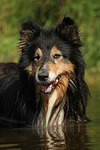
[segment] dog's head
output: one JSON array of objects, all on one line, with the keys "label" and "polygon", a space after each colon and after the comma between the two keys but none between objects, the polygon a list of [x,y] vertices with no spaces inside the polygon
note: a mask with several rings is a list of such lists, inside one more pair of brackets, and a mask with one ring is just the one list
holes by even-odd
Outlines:
[{"label": "dog's head", "polygon": [[81,46],[80,38],[79,37],[77,27],[73,20],[68,17],[67,17],[63,19],[62,23],[57,26],[54,28],[47,30],[42,29],[40,28],[35,24],[29,20],[23,23],[21,27],[20,36],[20,47],[22,51],[20,62],[19,61],[20,66],[32,76],[33,76],[35,80],[40,86],[43,93],[48,94],[52,92],[57,86],[61,81],[62,79],[66,80],[63,77],[65,76],[68,81],[70,78],[70,74],[74,73],[74,65],[72,61],[71,63],[71,54],[74,53],[74,48]]}]

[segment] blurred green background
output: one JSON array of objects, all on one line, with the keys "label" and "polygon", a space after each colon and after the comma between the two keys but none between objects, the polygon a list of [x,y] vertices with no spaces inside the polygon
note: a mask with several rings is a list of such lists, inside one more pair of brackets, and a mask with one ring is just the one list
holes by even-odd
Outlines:
[{"label": "blurred green background", "polygon": [[86,73],[87,77],[89,74],[89,80],[90,78],[90,74],[94,74],[91,78],[91,83],[94,82],[92,79],[96,77],[96,79],[98,79],[97,75],[99,74],[100,70],[100,49],[99,51],[100,43],[100,0],[0,0],[0,62],[7,62],[12,61],[17,62],[20,54],[20,52],[16,50],[19,48],[17,47],[19,40],[19,32],[21,23],[26,19],[29,18],[33,19],[40,26],[48,28],[57,24],[64,18],[62,17],[68,16],[72,17],[78,25],[81,35],[81,39],[83,43],[82,53],[83,53],[86,63]]}]

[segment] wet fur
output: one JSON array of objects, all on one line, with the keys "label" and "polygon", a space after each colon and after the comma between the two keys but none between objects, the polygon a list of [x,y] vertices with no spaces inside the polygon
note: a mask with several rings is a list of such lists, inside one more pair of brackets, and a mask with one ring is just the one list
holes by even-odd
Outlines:
[{"label": "wet fur", "polygon": [[0,79],[4,78],[5,77],[10,74],[15,72],[18,71],[18,67],[16,63],[10,62],[8,63],[0,63]]},{"label": "wet fur", "polygon": [[[88,120],[86,116],[86,109],[89,92],[88,88],[84,80],[85,64],[83,57],[81,53],[80,48],[82,46],[79,35],[77,26],[71,18],[67,17],[63,19],[62,23],[58,25],[54,28],[47,30],[40,28],[30,20],[27,21],[22,24],[20,32],[20,42],[21,56],[18,65],[18,71],[12,74],[10,74],[0,82],[0,125],[4,127],[19,127],[31,125],[45,125],[47,126],[50,124],[57,124],[56,117],[57,119],[57,111],[65,118],[62,121],[58,118],[57,120],[62,123],[63,121],[72,122],[87,122]],[[42,68],[45,63],[48,63],[48,67],[44,67],[46,70],[51,71],[55,73],[59,67],[60,78],[62,78],[64,74],[65,85],[67,86],[63,86],[64,82],[61,80],[60,89],[64,87],[64,90],[56,89],[58,99],[55,101],[56,105],[52,104],[54,107],[48,121],[47,125],[46,124],[45,116],[48,111],[44,111],[49,107],[48,100],[51,97],[41,93],[41,86],[37,83],[35,78],[37,73],[38,74],[40,69]],[[50,57],[49,52],[53,48],[55,48],[61,52],[63,56],[63,60],[62,61],[63,67],[60,63],[56,69],[57,63],[52,62]],[[35,56],[36,52],[39,48],[42,52],[43,59],[37,64],[35,60],[38,56]],[[64,91],[62,98],[58,95]],[[61,112],[61,108],[63,109],[63,113]],[[67,75],[65,74],[67,69]],[[42,70],[43,74],[45,71]],[[49,59],[49,64],[48,62]]]}]

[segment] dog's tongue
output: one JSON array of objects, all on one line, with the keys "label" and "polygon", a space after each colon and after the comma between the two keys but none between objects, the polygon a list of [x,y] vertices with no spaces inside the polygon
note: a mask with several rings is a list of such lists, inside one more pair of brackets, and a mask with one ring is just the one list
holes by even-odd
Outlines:
[{"label": "dog's tongue", "polygon": [[46,93],[50,93],[52,89],[52,84],[48,85],[43,85],[42,88],[42,92]]},{"label": "dog's tongue", "polygon": [[55,81],[50,84],[46,85],[42,85],[42,92],[46,94],[50,93],[54,87],[58,84],[58,78],[56,78]]}]

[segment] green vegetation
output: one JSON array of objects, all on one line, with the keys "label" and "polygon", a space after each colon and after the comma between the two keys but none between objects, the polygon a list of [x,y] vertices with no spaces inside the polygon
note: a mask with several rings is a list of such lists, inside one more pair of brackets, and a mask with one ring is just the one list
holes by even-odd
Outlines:
[{"label": "green vegetation", "polygon": [[84,44],[83,45],[82,51],[84,55],[87,66],[86,65],[87,71],[100,71],[100,49],[99,51],[100,43],[100,36],[99,32],[100,24],[100,1],[98,0],[46,0],[0,0],[0,62],[4,62],[13,61],[17,62],[18,61],[19,53],[17,50],[17,46],[19,41],[19,32],[20,26],[23,21],[24,20],[30,17],[31,18],[41,26],[48,27],[55,25],[61,21],[64,16],[69,16],[73,18],[76,22],[78,24],[81,35],[82,40]]}]

